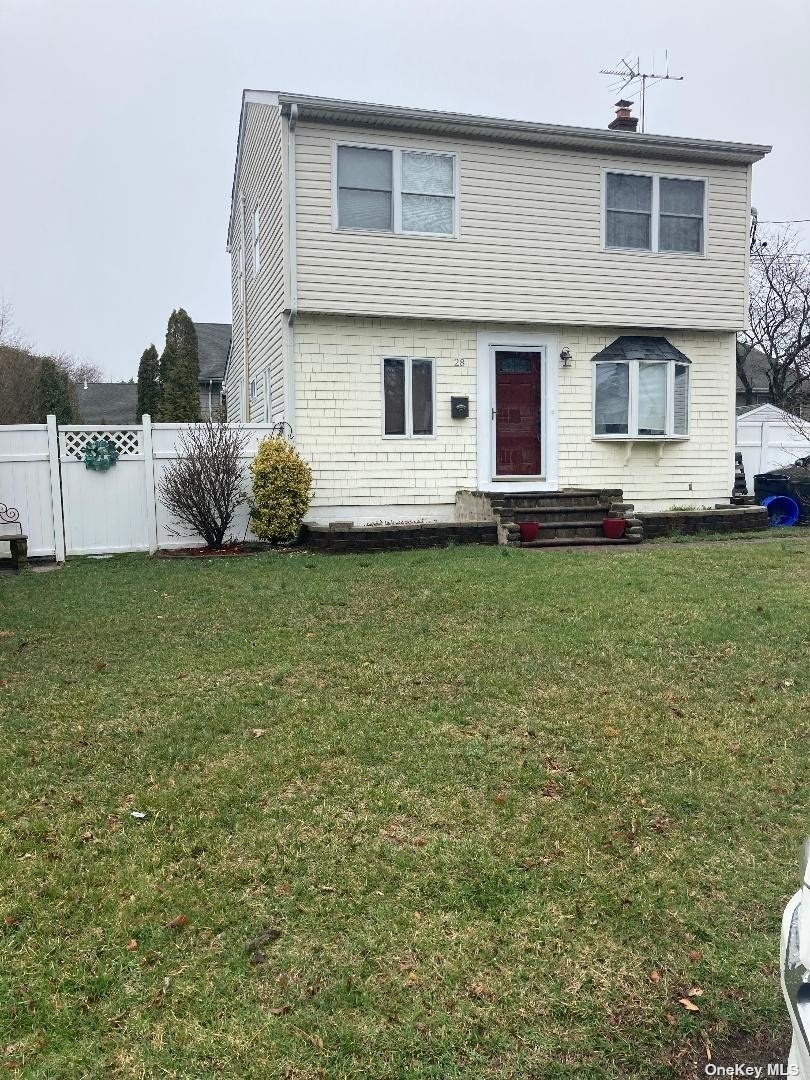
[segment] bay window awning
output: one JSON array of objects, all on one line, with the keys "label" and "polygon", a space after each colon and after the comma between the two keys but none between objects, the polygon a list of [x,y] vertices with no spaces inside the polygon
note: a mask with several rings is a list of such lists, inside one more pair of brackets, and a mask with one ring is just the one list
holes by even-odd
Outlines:
[{"label": "bay window awning", "polygon": [[666,360],[676,361],[680,363],[691,363],[690,359],[683,353],[675,347],[664,337],[631,336],[617,337],[611,344],[592,357],[593,361]]}]

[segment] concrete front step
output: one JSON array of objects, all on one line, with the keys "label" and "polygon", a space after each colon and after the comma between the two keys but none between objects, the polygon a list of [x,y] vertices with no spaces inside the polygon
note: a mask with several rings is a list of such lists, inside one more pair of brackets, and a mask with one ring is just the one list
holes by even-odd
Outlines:
[{"label": "concrete front step", "polygon": [[627,538],[611,539],[601,536],[597,538],[585,537],[542,539],[531,542],[520,543],[520,547],[529,549],[574,546],[632,545],[635,541]]}]

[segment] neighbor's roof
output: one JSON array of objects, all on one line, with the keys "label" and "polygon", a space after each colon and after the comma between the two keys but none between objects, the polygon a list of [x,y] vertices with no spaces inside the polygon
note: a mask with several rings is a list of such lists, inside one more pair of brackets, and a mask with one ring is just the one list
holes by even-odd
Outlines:
[{"label": "neighbor's roof", "polygon": [[373,129],[417,132],[528,145],[560,147],[626,155],[736,164],[750,164],[764,157],[772,148],[768,145],[753,144],[613,130],[605,128],[593,128],[551,124],[434,110],[367,103],[279,91],[244,90],[243,95],[232,196],[228,238],[229,242],[240,164],[246,106],[251,103],[279,106],[283,114],[290,115],[294,106],[299,120]]},{"label": "neighbor's roof", "polygon": [[[745,371],[754,392],[768,392],[770,388],[768,375],[770,364],[767,356],[759,350],[754,347],[744,361]],[[738,340],[737,345],[737,355],[739,359],[745,352],[745,347]],[[745,388],[738,374],[736,384],[737,392],[744,392]]]},{"label": "neighbor's roof", "polygon": [[83,424],[111,424],[132,425],[136,423],[137,394],[137,385],[133,382],[115,382],[111,383],[93,382],[79,388],[78,395],[79,408]]},{"label": "neighbor's roof", "polygon": [[197,334],[199,363],[199,380],[206,383],[210,380],[217,381],[223,380],[231,339],[231,324],[225,323],[202,323],[194,322]]}]

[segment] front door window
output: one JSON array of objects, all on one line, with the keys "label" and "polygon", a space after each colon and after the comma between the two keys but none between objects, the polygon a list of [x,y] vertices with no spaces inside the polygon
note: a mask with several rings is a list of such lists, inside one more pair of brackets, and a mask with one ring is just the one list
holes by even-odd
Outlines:
[{"label": "front door window", "polygon": [[495,456],[497,476],[541,476],[543,471],[542,449],[542,353],[522,350],[499,350],[495,350]]}]

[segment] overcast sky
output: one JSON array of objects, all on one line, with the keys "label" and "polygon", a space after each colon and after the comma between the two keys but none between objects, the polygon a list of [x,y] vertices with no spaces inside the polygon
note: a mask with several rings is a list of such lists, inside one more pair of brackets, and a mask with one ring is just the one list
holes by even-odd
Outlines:
[{"label": "overcast sky", "polygon": [[754,169],[754,202],[762,219],[810,218],[810,62],[810,4],[805,0],[683,0],[669,4],[596,0],[408,0],[399,4],[375,0],[69,0],[0,0],[0,293],[13,307],[15,325],[40,351],[67,352],[97,363],[109,379],[134,377],[142,349],[152,340],[161,348],[170,309],[183,305],[196,321],[231,321],[225,234],[242,88],[274,89],[587,126],[606,125],[616,96],[599,70],[629,55],[660,66],[667,48],[672,72],[685,74],[685,81],[656,87],[648,95],[648,131],[774,144],[774,152]]}]

